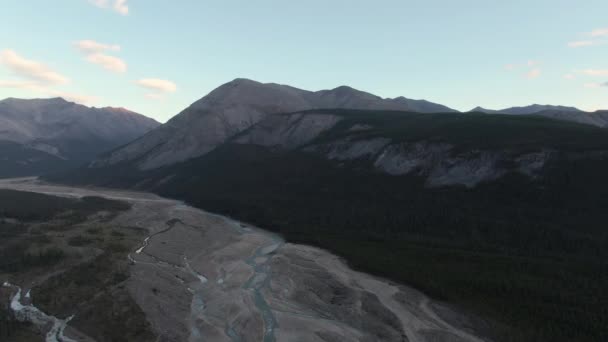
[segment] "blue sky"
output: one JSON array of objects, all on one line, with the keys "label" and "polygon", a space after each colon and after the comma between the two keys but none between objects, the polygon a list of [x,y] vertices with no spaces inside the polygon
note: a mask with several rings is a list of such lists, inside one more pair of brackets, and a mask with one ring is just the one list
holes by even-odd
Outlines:
[{"label": "blue sky", "polygon": [[460,110],[468,110],[478,105],[490,108],[497,108],[534,103],[572,105],[588,110],[608,107],[608,0],[531,0],[525,1],[453,0],[310,0],[306,1],[268,0],[4,0],[0,17],[0,98],[12,96],[24,98],[62,96],[95,106],[122,106],[165,121],[216,87],[237,77],[287,84],[306,89],[317,90],[347,85],[385,97],[401,96],[438,102]]}]

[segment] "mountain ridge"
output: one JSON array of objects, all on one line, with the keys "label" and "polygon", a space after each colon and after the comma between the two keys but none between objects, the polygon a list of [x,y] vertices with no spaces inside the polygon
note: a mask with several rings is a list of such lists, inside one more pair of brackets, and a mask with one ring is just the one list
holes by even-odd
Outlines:
[{"label": "mountain ridge", "polygon": [[556,105],[549,105],[531,104],[533,105],[509,107],[502,109],[497,110],[484,108],[485,107],[478,106],[469,111],[472,112],[480,112],[501,114],[522,115],[527,115],[549,110],[561,111],[576,112],[582,113],[583,111],[575,107]]},{"label": "mountain ridge", "polygon": [[346,86],[342,86],[329,90],[309,91],[275,83],[262,83],[248,79],[238,78],[216,88],[207,95],[193,103],[166,123],[140,139],[114,152],[106,158],[94,162],[92,166],[102,166],[115,164],[131,160],[139,160],[141,169],[152,169],[180,162],[206,154],[232,137],[271,115],[322,108],[372,109],[379,110],[411,110],[410,106],[416,106],[417,110],[432,112],[439,110],[457,112],[444,106],[421,100],[386,99]]},{"label": "mountain ridge", "polygon": [[[53,169],[62,167],[58,164],[75,165],[93,159],[100,153],[126,143],[159,126],[161,124],[152,119],[123,108],[106,107],[102,108],[88,107],[58,97],[47,99],[29,99],[9,98],[0,100],[0,136],[6,155],[12,155],[12,159],[5,157],[2,162],[5,168],[13,170],[11,174],[16,176],[36,174],[47,170],[49,163],[42,160],[52,161]],[[17,151],[21,151],[22,157],[17,158]],[[19,173],[19,169],[23,170],[24,174]]]}]

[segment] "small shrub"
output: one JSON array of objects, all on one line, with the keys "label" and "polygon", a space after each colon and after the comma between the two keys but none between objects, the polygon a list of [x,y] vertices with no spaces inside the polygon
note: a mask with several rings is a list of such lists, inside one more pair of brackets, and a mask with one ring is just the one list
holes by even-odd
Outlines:
[{"label": "small shrub", "polygon": [[93,241],[92,239],[79,235],[71,237],[68,240],[68,245],[76,247],[79,247],[91,244]]}]

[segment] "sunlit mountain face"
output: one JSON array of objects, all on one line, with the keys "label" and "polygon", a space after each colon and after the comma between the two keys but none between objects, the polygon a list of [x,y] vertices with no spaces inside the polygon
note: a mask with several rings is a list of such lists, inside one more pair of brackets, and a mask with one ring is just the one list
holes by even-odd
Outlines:
[{"label": "sunlit mountain face", "polygon": [[0,161],[0,175],[6,177],[38,175],[81,165],[103,152],[115,148],[136,138],[155,128],[159,125],[155,120],[121,108],[92,108],[66,101],[62,98],[27,100],[10,98],[0,101],[0,145],[3,151],[3,157]]}]

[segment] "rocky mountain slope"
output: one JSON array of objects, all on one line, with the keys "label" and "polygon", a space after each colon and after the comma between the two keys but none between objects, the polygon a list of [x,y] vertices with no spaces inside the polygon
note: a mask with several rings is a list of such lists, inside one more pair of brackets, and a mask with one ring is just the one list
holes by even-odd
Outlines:
[{"label": "rocky mountain slope", "polygon": [[196,102],[165,124],[149,134],[95,162],[94,166],[107,166],[136,160],[140,169],[147,170],[169,165],[204,155],[223,143],[230,138],[272,115],[321,108],[335,108],[379,110],[402,110],[424,112],[454,112],[451,108],[421,100],[412,100],[401,97],[394,99],[383,99],[374,95],[343,86],[335,89],[313,92],[277,84],[265,84],[245,79],[237,79],[219,87],[203,98]]},{"label": "rocky mountain slope", "polygon": [[[275,153],[305,153],[350,168],[354,165],[372,172],[398,176],[418,177],[429,187],[461,185],[471,188],[516,173],[533,180],[542,175],[546,167],[558,161],[594,158],[605,158],[608,154],[608,132],[601,128],[542,117],[470,113],[441,113],[437,114],[390,111],[368,111],[341,109],[319,109],[284,114],[270,115],[240,132],[235,132],[222,143],[217,144],[206,153],[217,151],[211,158],[225,152],[224,146],[230,145],[259,147]],[[117,170],[130,175],[131,183],[122,185],[146,184],[152,188],[183,173],[189,174],[189,168],[195,168],[199,159],[205,159],[207,154],[160,168],[145,168],[137,159],[115,164],[106,164],[102,161],[96,161],[87,168],[77,171],[84,181],[106,179],[119,183],[114,177]],[[172,154],[179,154],[181,150],[175,149]],[[132,144],[117,152],[130,148]]]},{"label": "rocky mountain slope", "polygon": [[264,120],[230,141],[231,143],[261,146],[275,150],[297,150],[318,155],[339,163],[357,161],[367,163],[372,170],[393,175],[414,175],[424,177],[428,186],[461,185],[472,187],[480,183],[495,180],[513,171],[534,179],[550,161],[562,158],[586,158],[591,152],[608,157],[608,133],[602,129],[552,120],[529,117],[514,117],[495,115],[465,114],[429,114],[335,110],[315,110],[306,112],[275,116]]},{"label": "rocky mountain slope", "polygon": [[0,172],[2,176],[28,175],[59,168],[66,164],[74,165],[94,158],[100,153],[118,147],[138,137],[159,126],[158,122],[139,114],[120,108],[92,108],[66,101],[61,98],[29,100],[10,98],[0,101],[0,140],[3,152],[0,162],[4,171]]}]

